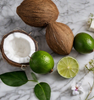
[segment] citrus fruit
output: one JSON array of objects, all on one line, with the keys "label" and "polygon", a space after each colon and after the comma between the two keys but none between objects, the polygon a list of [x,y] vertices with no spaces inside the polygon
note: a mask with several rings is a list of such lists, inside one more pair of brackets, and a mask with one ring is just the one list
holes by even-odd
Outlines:
[{"label": "citrus fruit", "polygon": [[63,58],[58,62],[57,66],[57,70],[59,74],[65,78],[71,78],[75,76],[76,76],[77,72],[78,74],[79,69],[79,65],[76,59],[72,57],[68,56]]},{"label": "citrus fruit", "polygon": [[40,51],[42,50],[38,51],[34,53],[33,54],[31,57],[30,62],[30,66],[32,70],[36,73],[43,74],[47,74],[45,73],[51,72],[54,66],[54,61],[51,55],[48,53],[44,51]]},{"label": "citrus fruit", "polygon": [[78,52],[83,54],[93,52],[94,46],[94,40],[89,34],[85,33],[80,33],[75,36],[73,45],[76,51],[78,51]]}]

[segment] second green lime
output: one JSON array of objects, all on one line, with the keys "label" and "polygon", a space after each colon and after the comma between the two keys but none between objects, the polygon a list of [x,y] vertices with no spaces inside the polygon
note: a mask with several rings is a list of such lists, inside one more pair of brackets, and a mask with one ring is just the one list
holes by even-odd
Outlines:
[{"label": "second green lime", "polygon": [[79,33],[75,36],[73,45],[76,51],[78,51],[80,53],[84,54],[88,53],[93,52],[94,48],[94,40],[89,34],[82,32],[84,33]]},{"label": "second green lime", "polygon": [[30,66],[32,70],[36,73],[43,74],[45,74],[52,71],[54,66],[54,61],[51,55],[48,53],[44,51],[40,51],[42,50],[35,52],[31,57],[30,62]]}]

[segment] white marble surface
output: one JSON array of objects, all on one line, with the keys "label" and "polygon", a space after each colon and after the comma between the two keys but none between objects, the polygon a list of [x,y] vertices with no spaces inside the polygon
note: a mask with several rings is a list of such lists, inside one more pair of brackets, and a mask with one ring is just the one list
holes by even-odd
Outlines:
[{"label": "white marble surface", "polygon": [[[0,3],[0,40],[2,39],[3,35],[15,29],[21,28],[22,29],[28,32],[28,33],[31,32],[33,33],[31,35],[38,41],[39,47],[40,50],[44,50],[50,53],[53,57],[55,62],[54,71],[50,74],[44,75],[40,75],[36,74],[38,78],[39,82],[47,82],[51,87],[52,92],[51,93],[51,100],[85,100],[86,97],[90,89],[90,85],[92,85],[93,81],[93,74],[91,73],[87,74],[83,80],[82,86],[84,89],[85,93],[81,95],[76,96],[72,96],[71,93],[70,89],[71,85],[74,81],[79,81],[85,74],[85,67],[84,67],[87,62],[94,58],[94,52],[89,54],[83,55],[82,55],[78,53],[73,49],[70,54],[70,55],[78,60],[80,67],[79,74],[78,72],[77,76],[72,79],[65,79],[63,78],[57,73],[56,68],[57,63],[63,56],[58,55],[52,52],[48,46],[47,45],[45,39],[45,29],[31,27],[27,25],[17,16],[16,11],[16,7],[23,1],[21,0],[1,0]],[[58,18],[57,21],[60,22],[67,24],[72,30],[75,36],[78,32],[84,31],[88,32],[90,35],[94,37],[94,33],[90,32],[87,31],[87,26],[86,22],[90,13],[94,13],[94,0],[53,0],[57,6],[59,10],[60,13]],[[35,83],[31,82],[29,82],[26,84],[20,87],[17,87],[17,88],[6,86],[0,79],[0,100],[38,100],[35,96],[33,90]],[[15,71],[18,70],[22,70],[19,68],[13,67],[1,59],[1,54],[0,56],[0,74],[7,72]],[[26,72],[29,78],[31,78],[30,73],[31,71],[29,67],[26,70]],[[94,88],[91,94],[89,98],[93,96],[94,96]],[[94,98],[92,99],[93,100],[94,100]]]}]

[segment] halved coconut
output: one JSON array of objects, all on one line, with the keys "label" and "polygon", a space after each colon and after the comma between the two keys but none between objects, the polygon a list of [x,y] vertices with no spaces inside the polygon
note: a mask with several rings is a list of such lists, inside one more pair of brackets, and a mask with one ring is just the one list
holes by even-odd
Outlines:
[{"label": "halved coconut", "polygon": [[9,64],[19,67],[29,65],[29,61],[31,56],[34,52],[38,50],[37,42],[27,33],[23,31],[19,30],[15,30],[17,31],[13,31],[4,36],[1,42],[1,52],[3,57]]}]

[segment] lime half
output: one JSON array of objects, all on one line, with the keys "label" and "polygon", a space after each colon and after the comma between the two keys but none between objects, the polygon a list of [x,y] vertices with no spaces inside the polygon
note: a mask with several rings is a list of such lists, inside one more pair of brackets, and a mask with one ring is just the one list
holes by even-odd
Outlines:
[{"label": "lime half", "polygon": [[79,70],[79,65],[76,59],[72,57],[68,56],[63,58],[58,62],[57,66],[57,70],[59,74],[65,78],[71,78],[77,75],[77,74]]}]

